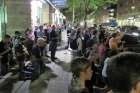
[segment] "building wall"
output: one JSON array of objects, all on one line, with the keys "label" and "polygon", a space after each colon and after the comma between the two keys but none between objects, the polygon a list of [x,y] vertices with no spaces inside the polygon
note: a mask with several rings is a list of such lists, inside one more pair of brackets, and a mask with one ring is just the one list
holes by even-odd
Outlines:
[{"label": "building wall", "polygon": [[47,3],[45,4],[43,4],[43,8],[41,9],[43,9],[42,18],[42,23],[44,24],[45,23],[49,23],[50,19],[49,18],[49,4]]},{"label": "building wall", "polygon": [[[140,0],[126,0],[128,1],[124,0],[118,0],[118,5],[117,9],[118,7],[117,16],[118,20],[120,21],[120,25],[125,25],[129,22],[127,22],[128,20],[127,19],[132,16],[134,16],[136,20],[135,19],[136,23],[140,22]],[[135,6],[135,9],[130,8],[133,6]]]},{"label": "building wall", "polygon": [[53,24],[53,18],[54,20],[53,14],[55,11],[55,10],[50,4],[49,7],[49,24]]},{"label": "building wall", "polygon": [[11,34],[15,33],[13,32],[16,31],[16,30],[21,32],[25,31],[26,28],[31,28],[31,12],[30,1],[32,0],[6,0],[7,17],[7,27],[6,25],[7,30],[6,28],[7,33]]},{"label": "building wall", "polygon": [[95,16],[95,20],[97,24],[106,23],[109,17],[108,12],[106,9],[102,9],[104,10],[101,10],[99,15]]}]

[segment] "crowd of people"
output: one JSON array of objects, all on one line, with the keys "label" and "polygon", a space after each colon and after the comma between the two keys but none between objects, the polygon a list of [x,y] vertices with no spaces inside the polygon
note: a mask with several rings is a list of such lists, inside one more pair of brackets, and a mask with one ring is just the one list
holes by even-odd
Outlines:
[{"label": "crowd of people", "polygon": [[56,59],[55,55],[57,47],[58,44],[56,43],[60,42],[61,33],[62,29],[60,26],[46,26],[44,23],[44,26],[35,27],[35,29],[34,30],[26,29],[25,33],[21,33],[20,31],[15,31],[14,36],[6,35],[5,35],[3,39],[0,43],[0,65],[1,63],[0,70],[0,75],[3,76],[8,73],[10,69],[16,67],[18,64],[18,67],[20,74],[19,76],[22,78],[35,78],[39,76],[39,74],[43,73],[45,70],[44,64],[48,61],[48,52],[51,51],[51,55],[50,57],[52,61],[55,61]]},{"label": "crowd of people", "polygon": [[[67,30],[68,42],[65,48],[68,49],[69,47],[73,50],[76,50],[76,55],[72,55],[77,57],[72,60],[71,65],[71,71],[73,76],[69,90],[70,93],[106,93],[111,90],[115,93],[140,93],[140,86],[139,82],[140,72],[140,54],[133,52],[127,48],[123,48],[122,38],[124,33],[120,31],[111,33],[105,28],[100,25],[100,26],[95,25],[86,29],[81,27],[78,25],[73,28],[68,28]],[[49,62],[48,57],[48,51],[52,52],[50,58],[54,63],[57,58],[55,56],[58,44],[61,40],[61,33],[63,28],[59,26],[50,26],[45,24],[42,26],[36,27],[33,31],[29,29],[25,30],[25,35],[22,35],[20,31],[15,31],[15,36],[5,35],[3,39],[0,43],[0,64],[1,62],[0,71],[0,75],[2,76],[8,73],[10,67],[18,65],[18,70],[20,73],[19,75],[20,79],[35,79],[39,77],[39,75],[45,71],[45,64]]]},{"label": "crowd of people", "polygon": [[135,52],[128,48],[123,47],[123,40],[124,32],[116,31],[112,33],[111,33],[105,28],[101,26],[97,27],[95,24],[94,27],[91,27],[87,29],[83,29],[80,27],[76,27],[75,29],[71,30],[71,33],[68,38],[69,38],[68,45],[69,43],[71,48],[77,50],[77,58],[74,59],[71,63],[71,72],[72,70],[73,77],[69,90],[70,93],[105,93],[109,92],[114,93],[140,93],[139,88],[140,90],[139,83],[139,79],[138,79],[140,75],[139,72],[139,68],[140,66],[138,60],[140,60],[140,54]]}]

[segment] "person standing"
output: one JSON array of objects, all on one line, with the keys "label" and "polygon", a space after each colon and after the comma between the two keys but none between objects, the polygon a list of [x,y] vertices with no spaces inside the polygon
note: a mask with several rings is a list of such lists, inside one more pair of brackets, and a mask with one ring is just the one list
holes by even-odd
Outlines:
[{"label": "person standing", "polygon": [[99,33],[99,42],[102,43],[102,42],[105,38],[105,29],[103,28],[102,27]]},{"label": "person standing", "polygon": [[43,26],[41,26],[43,25],[39,26],[39,31],[37,33],[37,37],[39,38],[43,38],[44,35],[45,37],[44,29],[43,31]]},{"label": "person standing", "polygon": [[56,57],[55,56],[57,47],[58,37],[55,26],[52,26],[52,30],[50,34],[50,46],[51,56],[51,60],[54,61],[55,61]]},{"label": "person standing", "polygon": [[117,33],[113,33],[112,36],[109,41],[109,48],[112,49],[117,49],[118,48],[118,44],[119,42],[117,38],[118,34]]},{"label": "person standing", "polygon": [[78,56],[83,56],[83,40],[85,40],[81,37],[83,37],[80,29],[79,31],[78,29],[77,34],[77,40],[78,52]]},{"label": "person standing", "polygon": [[92,76],[93,70],[92,72],[91,65],[91,64],[89,60],[85,58],[81,57],[79,58],[75,58],[77,59],[72,60],[71,65],[72,77],[73,75],[71,82],[71,83],[68,89],[69,89],[68,93],[90,93],[88,89],[85,85],[86,80],[90,80]]},{"label": "person standing", "polygon": [[18,46],[20,44],[21,34],[19,31],[15,31],[15,34],[12,38],[12,45],[13,45],[12,49],[13,55],[13,59],[16,59],[15,49],[17,45]]},{"label": "person standing", "polygon": [[8,54],[9,54],[11,50],[10,45],[10,38],[12,38],[8,35],[5,35],[4,39],[0,42],[0,51],[1,65],[1,74],[2,76],[6,74],[7,74],[8,70]]},{"label": "person standing", "polygon": [[39,27],[35,26],[34,33],[35,42],[37,41],[38,35],[37,37],[38,28]]}]

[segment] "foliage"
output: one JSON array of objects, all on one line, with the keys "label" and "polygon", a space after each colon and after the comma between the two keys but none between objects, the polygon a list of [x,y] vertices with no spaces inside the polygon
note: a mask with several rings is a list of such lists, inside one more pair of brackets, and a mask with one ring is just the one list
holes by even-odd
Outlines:
[{"label": "foliage", "polygon": [[70,19],[72,19],[73,8],[75,11],[75,18],[78,20],[84,19],[85,18],[86,20],[86,16],[91,13],[94,12],[98,14],[100,11],[101,10],[105,7],[109,7],[107,6],[111,4],[116,4],[117,2],[117,0],[67,0],[67,8],[63,11],[66,16]]}]

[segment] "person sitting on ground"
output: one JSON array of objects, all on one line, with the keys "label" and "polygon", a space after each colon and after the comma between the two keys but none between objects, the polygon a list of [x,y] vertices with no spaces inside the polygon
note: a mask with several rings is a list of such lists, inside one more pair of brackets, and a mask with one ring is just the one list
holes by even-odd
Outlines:
[{"label": "person sitting on ground", "polygon": [[89,93],[88,89],[86,88],[85,83],[86,80],[90,80],[92,76],[91,64],[88,59],[84,58],[78,58],[74,59],[71,63],[71,69],[73,76],[72,83],[71,81],[71,86],[69,88],[69,93]]},{"label": "person sitting on ground", "polygon": [[111,58],[110,61],[110,62],[107,68],[107,74],[109,82],[109,84],[113,92],[114,93],[140,93],[140,55],[139,53],[125,52]]}]

